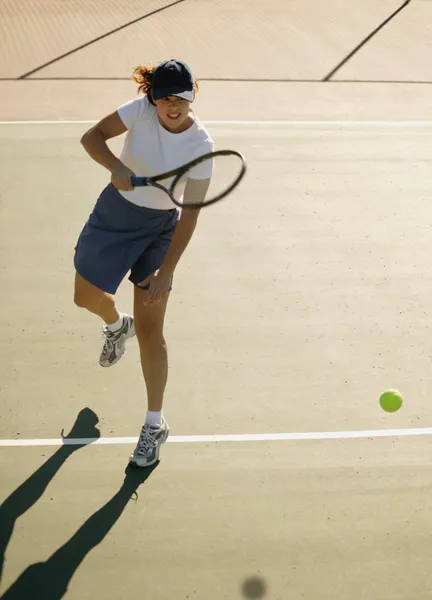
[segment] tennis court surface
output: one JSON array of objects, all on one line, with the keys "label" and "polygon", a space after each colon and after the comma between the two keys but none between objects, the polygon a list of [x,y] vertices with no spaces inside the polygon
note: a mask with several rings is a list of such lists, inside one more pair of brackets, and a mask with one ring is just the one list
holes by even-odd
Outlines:
[{"label": "tennis court surface", "polygon": [[[368,0],[349,7],[340,0],[295,2],[244,0],[110,3],[58,2],[28,3],[8,0],[0,7],[0,222],[1,321],[0,522],[1,598],[46,600],[103,598],[206,599],[264,598],[268,600],[426,600],[432,596],[430,523],[432,411],[430,402],[432,249],[432,79],[432,3],[421,0],[406,3]],[[129,75],[138,62],[156,63],[173,55],[189,62],[201,81],[195,109],[216,140],[217,147],[239,149],[248,159],[248,174],[238,190],[223,202],[202,212],[198,228],[176,272],[166,320],[170,370],[164,410],[172,432],[155,469],[126,469],[147,407],[136,341],[130,340],[123,360],[110,370],[98,367],[101,322],[73,305],[73,248],[80,230],[108,176],[87,157],[78,140],[90,124],[136,95]],[[378,397],[387,388],[399,388],[406,399],[400,412],[387,414],[379,406]],[[119,310],[131,310],[132,290],[127,280],[118,293]],[[115,139],[110,146],[119,151],[123,139]]]}]

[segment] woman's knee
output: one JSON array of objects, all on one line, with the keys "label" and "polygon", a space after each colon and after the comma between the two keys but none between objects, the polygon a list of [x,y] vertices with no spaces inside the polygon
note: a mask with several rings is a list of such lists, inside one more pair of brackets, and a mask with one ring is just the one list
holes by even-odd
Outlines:
[{"label": "woman's knee", "polygon": [[145,332],[141,330],[136,330],[137,338],[140,352],[141,356],[147,361],[149,357],[156,356],[161,356],[162,354],[166,355],[168,351],[166,341],[162,333],[158,332]]},{"label": "woman's knee", "polygon": [[134,306],[134,324],[138,342],[147,346],[161,345],[165,345],[164,332],[163,334],[165,316],[168,299],[168,297],[155,304],[149,305],[142,302],[146,296],[146,292],[139,289],[135,289]]},{"label": "woman's knee", "polygon": [[160,327],[155,325],[153,326],[148,323],[144,324],[140,323],[135,320],[134,324],[138,342],[140,346],[146,348],[150,348],[161,347],[166,346],[166,341],[163,332]]},{"label": "woman's knee", "polygon": [[163,329],[163,319],[156,315],[153,319],[150,310],[145,315],[139,314],[135,314],[134,322],[137,339],[141,348],[146,349],[152,349],[166,345]]},{"label": "woman's knee", "polygon": [[106,300],[105,296],[107,296],[103,290],[102,291],[76,273],[74,292],[74,301],[75,305],[81,308],[94,308],[99,306]]},{"label": "woman's knee", "polygon": [[85,294],[83,290],[75,288],[74,292],[74,296],[73,300],[75,305],[80,308],[86,308],[89,302],[89,298],[87,294]]}]

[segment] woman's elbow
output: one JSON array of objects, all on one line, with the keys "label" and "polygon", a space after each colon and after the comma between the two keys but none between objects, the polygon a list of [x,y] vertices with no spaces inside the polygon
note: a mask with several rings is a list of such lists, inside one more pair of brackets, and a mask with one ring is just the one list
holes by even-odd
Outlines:
[{"label": "woman's elbow", "polygon": [[88,131],[87,131],[81,136],[80,140],[80,144],[84,147],[85,147],[87,142],[88,142],[90,132]]},{"label": "woman's elbow", "polygon": [[94,139],[97,132],[94,128],[92,128],[88,130],[81,136],[80,141],[80,143],[84,148]]}]

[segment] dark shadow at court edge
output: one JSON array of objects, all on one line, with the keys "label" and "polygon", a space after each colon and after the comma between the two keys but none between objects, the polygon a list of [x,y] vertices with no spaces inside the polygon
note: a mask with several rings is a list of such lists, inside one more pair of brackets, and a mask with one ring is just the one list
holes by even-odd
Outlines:
[{"label": "dark shadow at court edge", "polygon": [[[67,542],[62,546],[46,561],[30,565],[2,595],[0,600],[60,600],[64,595],[75,572],[88,553],[104,539],[121,515],[127,504],[139,487],[151,474],[158,464],[157,462],[152,468],[143,469],[126,468],[124,481],[118,492],[100,509],[89,518]],[[32,507],[42,495],[51,481],[69,456],[87,444],[77,445],[64,444],[36,471],[7,498],[0,507],[0,577],[5,563],[5,553],[17,519]],[[98,416],[86,407],[80,412],[70,434],[64,439],[73,438],[84,439],[100,437],[100,431],[95,427],[98,422]]]}]

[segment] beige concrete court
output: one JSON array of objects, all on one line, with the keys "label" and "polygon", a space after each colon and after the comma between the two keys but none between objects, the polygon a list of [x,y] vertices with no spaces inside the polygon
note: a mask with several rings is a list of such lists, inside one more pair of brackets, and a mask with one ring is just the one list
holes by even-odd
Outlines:
[{"label": "beige concrete court", "polygon": [[[430,386],[431,244],[432,85],[408,81],[427,80],[430,51],[430,2],[411,2],[335,76],[358,83],[204,81],[221,78],[320,79],[400,4],[367,1],[348,12],[342,1],[294,3],[222,2],[214,4],[198,0],[179,3],[19,80],[14,79],[113,28],[163,6],[162,2],[130,2],[125,10],[104,2],[101,20],[93,18],[82,3],[72,2],[68,14],[54,1],[30,18],[23,4],[6,2],[3,9],[10,37],[2,37],[0,121],[59,121],[55,123],[0,124],[0,250],[2,338],[0,348],[2,371],[0,552],[6,555],[0,591],[6,599],[167,598],[242,598],[242,582],[251,575],[264,578],[267,599],[427,600],[432,592],[430,568],[430,435],[377,437],[371,431],[431,428]],[[171,364],[165,411],[174,437],[189,436],[186,441],[165,445],[160,465],[150,473],[124,472],[132,443],[74,446],[37,446],[38,440],[59,438],[62,430],[73,437],[129,438],[137,435],[146,407],[136,341],[131,341],[124,359],[113,369],[103,370],[96,364],[100,349],[99,323],[72,305],[73,245],[108,174],[87,158],[78,141],[87,124],[60,121],[96,119],[134,95],[133,83],[94,80],[106,64],[110,77],[128,77],[141,43],[153,61],[181,52],[203,79],[196,109],[221,147],[236,147],[248,157],[249,176],[231,199],[201,214],[199,228],[178,269],[166,320]],[[328,432],[367,431],[367,438],[193,443],[196,435]],[[376,397],[387,387],[399,387],[406,397],[401,412],[389,416],[380,410]],[[126,281],[119,293],[120,307],[129,310],[132,290]],[[236,43],[224,32],[228,18],[238,32]],[[179,36],[179,24],[190,27],[196,37]],[[263,112],[262,93],[273,99]],[[362,83],[390,79],[401,83]],[[11,446],[22,438],[29,445]]]}]

